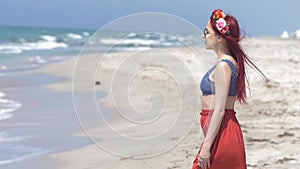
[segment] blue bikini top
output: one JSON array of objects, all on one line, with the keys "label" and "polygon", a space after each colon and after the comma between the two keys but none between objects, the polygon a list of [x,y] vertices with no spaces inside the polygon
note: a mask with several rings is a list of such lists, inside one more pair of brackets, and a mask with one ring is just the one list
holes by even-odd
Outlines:
[{"label": "blue bikini top", "polygon": [[[204,95],[210,95],[215,94],[215,86],[214,82],[209,79],[209,76],[210,74],[214,69],[219,62],[212,67],[208,70],[204,76],[201,81],[200,87],[203,94]],[[229,91],[228,96],[235,96],[237,93],[236,76],[237,70],[233,63],[230,60],[226,59],[222,59],[220,62],[223,61],[224,61],[228,64],[230,68],[232,73],[231,74],[231,78]]]}]

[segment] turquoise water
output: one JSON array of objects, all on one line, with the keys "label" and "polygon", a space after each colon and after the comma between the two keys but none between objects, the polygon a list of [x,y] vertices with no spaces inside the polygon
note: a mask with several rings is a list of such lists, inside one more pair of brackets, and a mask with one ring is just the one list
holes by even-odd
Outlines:
[{"label": "turquoise water", "polygon": [[[23,77],[17,74],[20,74],[27,70],[38,68],[46,64],[70,59],[78,56],[85,46],[88,46],[88,50],[84,50],[85,53],[90,52],[112,52],[127,51],[148,50],[152,48],[175,47],[173,46],[195,45],[199,44],[202,35],[190,35],[177,33],[169,34],[165,34],[157,32],[134,32],[124,31],[98,30],[70,29],[46,28],[14,27],[0,26],[0,77],[10,76],[17,77]],[[2,91],[3,87],[0,86],[0,121],[11,118],[14,111],[21,107],[22,103],[7,99],[8,96]],[[24,81],[19,79],[15,79],[15,81]]]},{"label": "turquoise water", "polygon": [[[84,53],[103,52],[135,51],[140,50],[148,50],[152,48],[175,47],[190,45],[197,45],[201,44],[201,35],[192,35],[176,33],[170,34],[155,32],[136,32],[124,31],[98,30],[70,29],[45,28],[15,27],[0,26],[0,77],[9,76],[20,77],[18,74],[22,73],[27,70],[38,68],[46,64],[65,60],[77,57],[83,49],[86,46]],[[12,117],[11,113],[18,109],[22,104],[13,100],[9,100],[0,85],[0,120],[4,120]],[[20,79],[15,79],[15,81],[20,81]]]},{"label": "turquoise water", "polygon": [[[52,121],[51,118],[43,118],[47,120],[41,121],[38,117],[45,112],[38,109],[39,105],[51,102],[47,101],[38,103],[38,100],[46,100],[42,97],[54,97],[57,93],[52,92],[45,93],[44,90],[37,91],[38,86],[54,83],[56,79],[43,75],[33,75],[23,74],[24,71],[41,67],[46,64],[65,60],[76,57],[83,46],[95,30],[65,29],[16,27],[0,26],[0,79],[1,83],[0,88],[0,121],[1,125],[0,138],[0,151],[2,152],[0,156],[0,168],[9,165],[14,168],[21,168],[12,166],[17,165],[22,165],[21,161],[43,155],[55,151],[60,151],[61,149],[54,145],[50,146],[50,142],[39,141],[51,136],[49,134],[44,137],[43,132],[46,131],[47,123],[53,123],[59,120]],[[53,133],[52,135],[63,140],[70,132],[66,130],[64,134]],[[66,104],[66,106],[59,106],[64,112],[73,112],[69,110],[72,106]],[[28,102],[34,102],[35,106],[28,109]],[[62,95],[67,99],[71,96],[68,95]],[[44,128],[39,131],[32,131],[39,128]],[[78,144],[85,144],[81,140]],[[32,97],[31,93],[37,94]],[[32,142],[39,142],[32,145]],[[49,107],[49,105],[44,105],[44,107]],[[55,111],[52,115],[59,112]],[[39,97],[44,99],[38,99]],[[69,115],[72,117],[72,113]],[[26,98],[24,97],[30,95]]]},{"label": "turquoise water", "polygon": [[0,26],[0,70],[7,69],[13,69],[23,67],[34,67],[46,63],[64,59],[70,57],[78,56],[84,45],[88,45],[90,52],[106,52],[109,48],[111,52],[125,51],[146,50],[153,48],[162,47],[182,46],[184,42],[190,45],[199,43],[199,39],[201,39],[201,35],[197,35],[163,34],[156,32],[127,32],[103,30],[66,29],[50,28],[11,27],[5,26]]},{"label": "turquoise water", "polygon": [[18,27],[12,27],[0,26],[0,65],[2,69],[7,68],[17,68],[29,66],[33,64],[39,64],[47,62],[47,61],[63,59],[63,56],[77,55],[80,51],[85,42],[87,41],[91,34],[92,34],[96,31],[94,30],[62,29],[40,28]]},{"label": "turquoise water", "polygon": [[[0,137],[0,149],[2,153],[0,156],[0,168],[4,165],[14,165],[18,168],[23,165],[21,161],[53,152],[63,151],[72,147],[88,144],[90,140],[82,140],[73,138],[72,145],[68,148],[61,143],[71,139],[68,135],[80,129],[73,113],[73,105],[70,92],[66,93],[48,90],[45,86],[63,80],[43,74],[25,74],[26,70],[36,69],[50,63],[71,59],[77,57],[83,49],[84,45],[89,47],[85,52],[110,52],[129,51],[148,50],[152,48],[175,47],[189,45],[196,45],[200,43],[201,35],[164,34],[156,32],[127,32],[103,30],[96,32],[98,30],[66,29],[42,28],[16,27],[0,26],[0,122],[1,126]],[[61,130],[62,133],[43,134],[52,132],[54,127],[56,127],[55,131],[59,131],[60,127],[64,128],[67,121],[74,126],[67,130]],[[60,118],[63,114],[64,118]]]}]

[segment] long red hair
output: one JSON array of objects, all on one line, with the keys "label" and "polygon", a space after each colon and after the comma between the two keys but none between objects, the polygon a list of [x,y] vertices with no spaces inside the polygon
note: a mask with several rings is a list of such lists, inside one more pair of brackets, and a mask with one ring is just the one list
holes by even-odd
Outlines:
[{"label": "long red hair", "polygon": [[237,80],[237,100],[241,103],[246,103],[246,82],[249,87],[249,84],[247,76],[245,72],[245,63],[252,68],[254,68],[259,71],[259,73],[265,77],[267,79],[268,79],[262,72],[251,60],[245,53],[242,48],[240,44],[240,42],[243,38],[240,33],[241,31],[238,23],[236,19],[236,18],[231,15],[226,14],[225,20],[229,25],[229,29],[230,33],[228,34],[224,33],[224,34],[219,31],[216,25],[216,21],[213,17],[214,13],[214,10],[210,18],[210,22],[214,31],[220,36],[224,38],[225,39],[227,43],[227,47],[231,55],[236,61],[238,65]]}]

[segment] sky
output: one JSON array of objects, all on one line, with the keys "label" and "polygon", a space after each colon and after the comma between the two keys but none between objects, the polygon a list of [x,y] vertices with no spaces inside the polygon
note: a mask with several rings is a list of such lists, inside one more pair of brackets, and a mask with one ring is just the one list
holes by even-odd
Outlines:
[{"label": "sky", "polygon": [[225,13],[233,14],[238,20],[243,30],[250,36],[279,36],[285,30],[292,32],[300,28],[300,14],[298,11],[300,4],[300,0],[250,0],[246,1],[238,0],[223,1],[203,0],[113,0],[1,0],[0,5],[0,25],[5,26],[49,27],[64,28],[99,29],[121,17],[142,12],[162,12],[177,16],[190,22],[202,30],[205,26],[212,11],[218,8],[223,9]]}]

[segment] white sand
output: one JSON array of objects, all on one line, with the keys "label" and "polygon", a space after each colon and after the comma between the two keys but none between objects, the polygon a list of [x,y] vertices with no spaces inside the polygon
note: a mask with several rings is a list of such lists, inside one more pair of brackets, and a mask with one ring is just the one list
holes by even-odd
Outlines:
[{"label": "white sand", "polygon": [[[196,96],[200,97],[200,93],[194,90],[199,84],[200,80],[207,68],[202,60],[210,66],[214,61],[215,56],[212,52],[197,48],[198,56],[186,49],[171,48],[167,50],[167,54],[179,56],[181,62],[165,57],[150,57],[160,55],[157,51],[142,53],[142,57],[137,57],[129,62],[122,62],[125,57],[137,55],[133,53],[111,53],[106,56],[94,78],[95,73],[101,54],[94,54],[80,58],[80,63],[76,70],[76,81],[74,86],[76,91],[84,91],[103,90],[109,95],[102,99],[98,99],[99,104],[112,108],[115,106],[111,100],[113,95],[117,96],[117,105],[121,110],[132,109],[128,105],[128,95],[121,86],[128,86],[128,79],[133,76],[130,71],[149,66],[164,68],[176,73],[177,82],[170,76],[157,70],[145,71],[135,77],[132,81],[132,88],[128,88],[134,106],[139,109],[146,110],[149,106],[149,99],[145,94],[149,95],[154,88],[159,88],[167,94],[167,101],[166,112],[162,117],[163,123],[158,123],[149,131],[146,127],[137,129],[135,124],[124,122],[122,118],[114,117],[110,122],[113,127],[122,132],[140,137],[150,136],[167,127],[176,118],[172,112],[177,112],[181,102],[178,98],[184,93],[184,111],[181,125],[186,126],[193,126],[191,130],[186,137],[169,152],[151,158],[135,160],[129,157],[118,157],[103,150],[94,144],[74,150],[50,155],[52,157],[63,161],[62,169],[75,168],[108,168],[112,169],[127,168],[131,169],[140,168],[167,168],[191,168],[195,156],[201,141],[202,135],[199,125],[199,118],[198,113],[201,109],[199,100],[192,100]],[[248,168],[298,168],[300,164],[300,126],[299,122],[300,118],[299,76],[300,72],[299,64],[300,60],[299,40],[263,38],[259,39],[247,39],[245,43],[248,55],[252,58],[258,67],[272,80],[266,84],[264,79],[251,69],[249,69],[249,80],[251,88],[251,96],[249,96],[247,105],[236,104],[237,116],[243,131],[246,148]],[[162,150],[177,141],[183,139],[182,134],[185,130],[180,131],[177,125],[178,133],[172,132],[161,140],[148,143],[135,145],[131,142],[122,141],[105,128],[89,128],[88,131],[95,137],[100,133],[101,144],[113,146],[113,150],[119,149],[123,152],[134,155],[151,155],[151,144],[160,145]],[[59,91],[72,91],[72,78],[75,61],[76,60],[48,65],[37,71],[69,78],[66,82],[54,84],[49,87]],[[152,113],[139,116],[134,120],[141,121],[151,119],[158,114],[152,114],[161,108],[159,103],[163,103],[163,97],[158,97],[153,92]],[[111,84],[115,84],[114,93],[110,92]],[[191,117],[196,117],[195,124],[191,125]],[[113,81],[112,78],[117,67],[118,71]],[[94,85],[96,81],[100,81],[101,85]],[[191,72],[186,72],[184,68],[189,68]],[[196,81],[191,81],[192,74]],[[84,136],[83,132],[75,133]],[[177,84],[182,87],[180,92]],[[160,150],[154,147],[153,151]],[[117,66],[122,63],[122,67]]]}]

